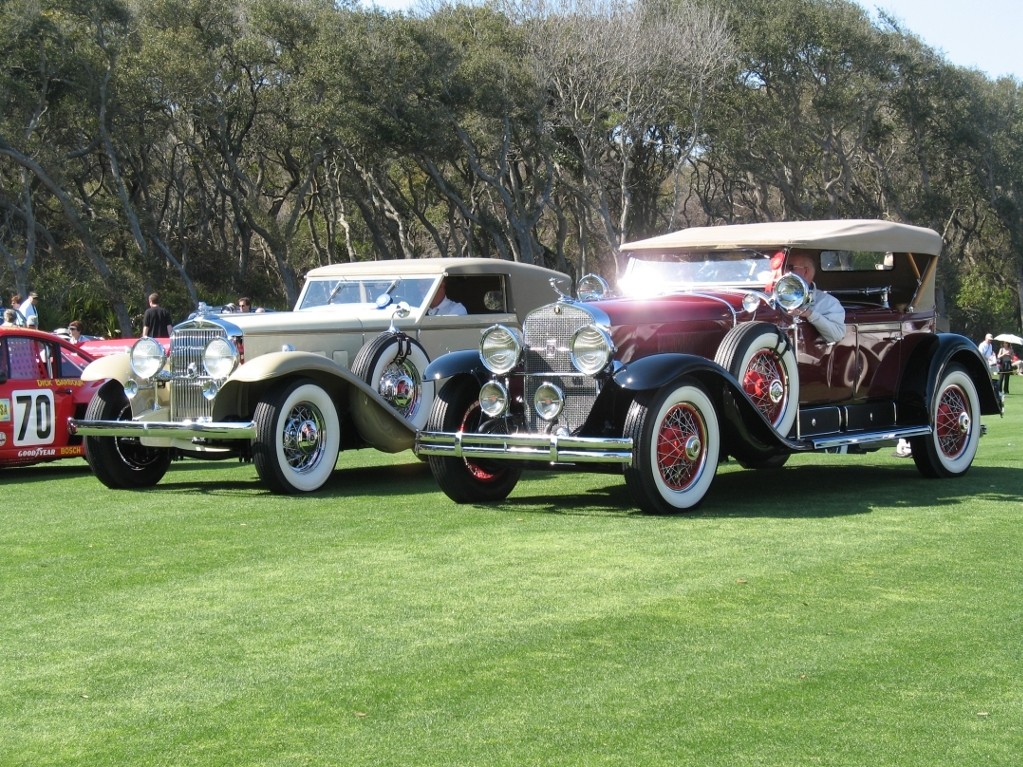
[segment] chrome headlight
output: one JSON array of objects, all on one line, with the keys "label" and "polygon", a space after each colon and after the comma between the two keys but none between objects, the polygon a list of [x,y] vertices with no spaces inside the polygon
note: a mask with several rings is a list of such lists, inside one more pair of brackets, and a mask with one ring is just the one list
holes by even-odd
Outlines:
[{"label": "chrome headlight", "polygon": [[499,416],[506,412],[508,403],[508,391],[500,382],[488,382],[482,386],[479,395],[479,401],[480,407],[484,414],[491,418]]},{"label": "chrome headlight", "polygon": [[539,386],[534,396],[534,409],[541,418],[548,421],[558,418],[564,407],[564,395],[561,389],[552,383],[546,382]]},{"label": "chrome headlight", "polygon": [[166,357],[163,347],[158,340],[150,337],[144,337],[137,340],[130,350],[130,365],[135,375],[144,380],[152,378],[160,372],[166,361]]},{"label": "chrome headlight", "polygon": [[571,361],[575,368],[586,375],[595,375],[605,368],[611,359],[614,352],[614,344],[607,331],[594,325],[589,325],[579,329],[574,335],[570,344]]},{"label": "chrome headlight", "polygon": [[215,338],[208,343],[203,352],[203,365],[208,374],[215,379],[225,379],[234,371],[238,364],[240,356],[236,347],[232,342],[224,338]]},{"label": "chrome headlight", "polygon": [[495,325],[484,331],[480,344],[480,356],[483,363],[491,372],[500,375],[510,372],[518,363],[521,354],[522,344],[520,332],[502,325]]},{"label": "chrome headlight", "polygon": [[763,298],[762,294],[752,291],[745,294],[742,299],[743,308],[747,313],[751,313],[757,310]]},{"label": "chrome headlight", "polygon": [[774,295],[780,307],[788,312],[802,308],[810,303],[812,299],[812,292],[810,287],[802,277],[793,273],[788,273],[779,278],[774,287]]},{"label": "chrome headlight", "polygon": [[580,279],[577,285],[577,295],[580,301],[588,302],[602,299],[608,295],[610,288],[607,282],[601,276],[594,274],[587,274]]}]

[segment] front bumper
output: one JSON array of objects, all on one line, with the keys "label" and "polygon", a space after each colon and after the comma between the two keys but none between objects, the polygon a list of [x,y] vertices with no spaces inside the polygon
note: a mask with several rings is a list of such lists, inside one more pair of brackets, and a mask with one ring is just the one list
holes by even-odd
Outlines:
[{"label": "front bumper", "polygon": [[417,434],[415,449],[417,455],[430,456],[553,463],[631,463],[633,459],[633,440],[629,438],[605,438],[566,436],[542,434],[501,434],[427,432]]},{"label": "front bumper", "polygon": [[68,422],[69,432],[73,435],[108,437],[133,437],[144,438],[148,437],[181,440],[252,440],[256,438],[256,428],[254,422],[194,422],[132,421],[110,420],[79,420],[71,418]]}]

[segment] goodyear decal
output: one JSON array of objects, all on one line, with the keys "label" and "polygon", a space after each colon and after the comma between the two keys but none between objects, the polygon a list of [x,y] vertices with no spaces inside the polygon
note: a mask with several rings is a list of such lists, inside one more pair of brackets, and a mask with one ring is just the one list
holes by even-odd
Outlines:
[{"label": "goodyear decal", "polygon": [[35,448],[33,449],[25,449],[17,451],[17,458],[47,458],[56,456],[56,450],[53,448]]}]

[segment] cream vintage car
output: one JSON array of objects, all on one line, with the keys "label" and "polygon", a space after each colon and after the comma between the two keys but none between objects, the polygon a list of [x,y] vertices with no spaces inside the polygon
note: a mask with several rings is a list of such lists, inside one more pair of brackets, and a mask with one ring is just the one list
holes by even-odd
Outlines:
[{"label": "cream vintage car", "polygon": [[[318,490],[330,477],[340,450],[367,446],[393,453],[413,448],[416,430],[425,425],[435,395],[435,383],[423,378],[429,360],[455,349],[478,345],[483,330],[495,324],[520,326],[520,317],[557,296],[552,281],[568,283],[567,276],[544,268],[494,259],[424,259],[331,265],[310,271],[293,312],[200,314],[174,327],[168,350],[154,339],[140,339],[129,352],[101,358],[84,369],[83,381],[105,381],[93,397],[84,418],[69,420],[71,432],[83,437],[87,459],[98,479],[110,488],[140,488],[159,483],[175,455],[212,459],[235,456],[252,461],[262,482],[275,493],[304,493]],[[467,310],[464,315],[431,314],[430,305],[441,290]]]}]

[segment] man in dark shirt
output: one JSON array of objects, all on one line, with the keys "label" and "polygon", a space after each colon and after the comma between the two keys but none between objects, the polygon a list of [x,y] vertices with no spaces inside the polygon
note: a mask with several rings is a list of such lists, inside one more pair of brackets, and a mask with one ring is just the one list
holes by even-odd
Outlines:
[{"label": "man in dark shirt", "polygon": [[149,306],[144,315],[142,337],[169,338],[172,332],[172,322],[169,312],[159,305],[159,294],[155,292],[148,296]]}]

